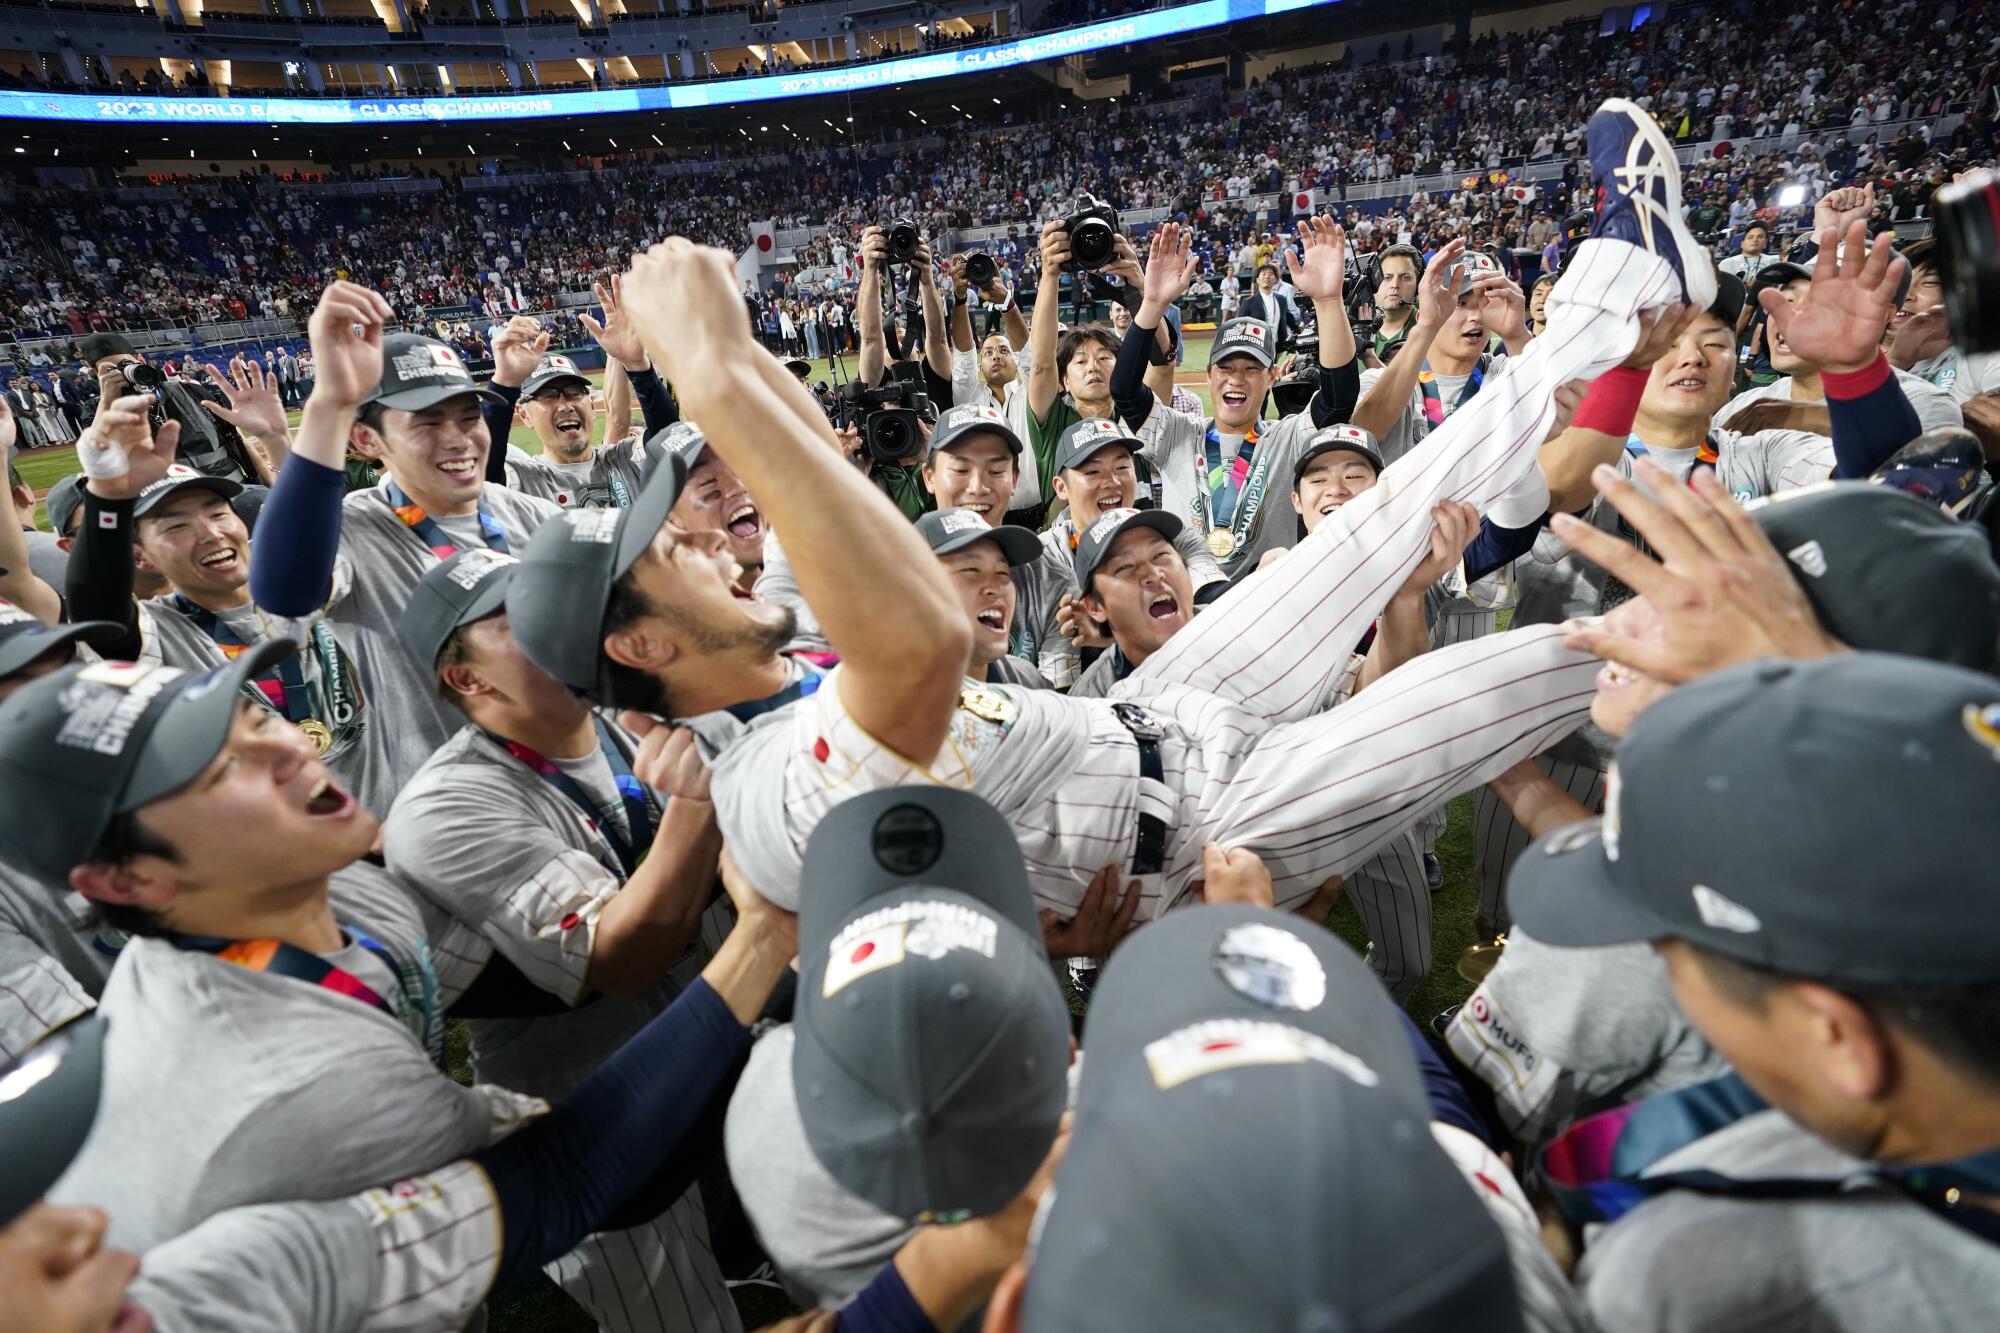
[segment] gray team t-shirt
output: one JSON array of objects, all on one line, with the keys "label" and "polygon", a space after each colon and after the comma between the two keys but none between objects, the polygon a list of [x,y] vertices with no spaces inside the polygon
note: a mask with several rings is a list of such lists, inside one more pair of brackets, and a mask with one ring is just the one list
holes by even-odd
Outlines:
[{"label": "gray team t-shirt", "polygon": [[588,458],[575,462],[560,462],[549,456],[511,458],[506,467],[507,483],[512,489],[566,508],[628,508],[641,487],[651,462],[641,437],[633,437],[621,442],[596,447]]},{"label": "gray team t-shirt", "polygon": [[[1237,550],[1217,564],[1225,577],[1252,568],[1267,550],[1292,546],[1297,538],[1297,517],[1288,500],[1294,467],[1307,439],[1317,431],[1309,408],[1275,421],[1259,423],[1259,439],[1230,527],[1243,535]],[[1180,517],[1197,543],[1206,542],[1209,523],[1205,442],[1211,420],[1189,416],[1156,401],[1143,425],[1136,430],[1142,441],[1141,453],[1157,472],[1160,486],[1159,507]],[[1237,522],[1246,510],[1254,508],[1246,523]],[[1261,480],[1261,495],[1251,494]]]},{"label": "gray team t-shirt", "polygon": [[[1410,403],[1391,430],[1377,442],[1385,464],[1394,463],[1422,441],[1434,427],[1429,422],[1424,410],[1424,395],[1420,386],[1413,386]],[[1436,374],[1432,382],[1438,393],[1440,409],[1446,419],[1472,399],[1461,399],[1472,376]],[[1489,354],[1480,392],[1484,391],[1506,367],[1508,359],[1503,353]],[[1365,401],[1387,369],[1370,369],[1361,372],[1358,402]]]},{"label": "gray team t-shirt", "polygon": [[58,1026],[91,1010],[105,986],[125,936],[100,922],[92,906],[72,890],[45,885],[12,868],[0,864],[0,1058],[11,1059]]},{"label": "gray team t-shirt", "polygon": [[[558,1098],[670,1002],[679,989],[670,981],[646,997],[587,996],[587,971],[600,915],[624,882],[610,844],[586,823],[583,811],[476,727],[467,725],[449,739],[406,785],[384,825],[384,852],[388,865],[434,904],[478,936],[489,955],[495,951],[535,986],[576,1007],[564,1015],[467,1020],[478,1078],[546,1098]],[[600,818],[626,819],[607,763],[599,756],[593,761],[556,761],[601,802]]]},{"label": "gray team t-shirt", "polygon": [[[248,1204],[335,1197],[436,1167],[487,1146],[545,1107],[540,1101],[488,1086],[461,1088],[436,1067],[410,1025],[427,1017],[411,1010],[410,992],[374,955],[351,944],[336,956],[399,1011],[395,1016],[348,994],[148,938],[128,943],[99,1003],[108,1023],[103,1089],[97,1121],[79,1156],[48,1195],[53,1202],[99,1205],[111,1214],[109,1244],[143,1252],[225,1209]],[[413,895],[385,873],[362,863],[334,876],[334,908],[344,928],[378,942],[407,976],[422,977],[427,926]],[[435,1022],[454,993],[438,959]]]},{"label": "gray team t-shirt", "polygon": [[[371,488],[350,493],[343,502],[340,554],[326,616],[369,694],[370,723],[362,737],[356,797],[375,814],[386,814],[402,784],[465,722],[461,714],[438,698],[431,666],[414,661],[397,638],[396,624],[412,590],[439,558],[391,509],[387,488]],[[554,504],[489,484],[482,490],[482,500],[517,555],[540,524],[561,511]],[[436,519],[440,526],[462,549],[484,544],[476,514]]]}]

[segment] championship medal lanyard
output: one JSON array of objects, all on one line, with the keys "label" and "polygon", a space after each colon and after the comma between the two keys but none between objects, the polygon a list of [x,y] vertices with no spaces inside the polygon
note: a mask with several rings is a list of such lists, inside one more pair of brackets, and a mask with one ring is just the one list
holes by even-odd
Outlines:
[{"label": "championship medal lanyard", "polygon": [[585,790],[553,762],[531,748],[487,731],[486,736],[539,776],[579,810],[589,828],[604,840],[616,857],[617,864],[605,866],[628,879],[645,859],[660,815],[654,796],[633,775],[630,764],[604,720],[598,716],[595,720],[600,750],[610,766],[631,832],[630,840],[621,836],[615,826],[603,818],[601,809]]},{"label": "championship medal lanyard", "polygon": [[[314,708],[311,689],[297,655],[276,663],[271,673],[244,683],[243,694],[285,717],[310,738],[321,755],[330,750],[337,732],[352,723],[359,709],[342,695],[347,681],[345,659],[327,626],[320,621],[308,631],[314,653],[319,656],[324,686],[330,702],[324,717]],[[175,592],[168,600],[173,607],[196,625],[211,640],[227,660],[233,661],[250,646],[221,617]]]},{"label": "championship medal lanyard", "polygon": [[[412,501],[391,479],[385,477],[381,483],[394,513],[441,561],[457,553],[458,545],[421,506]],[[477,504],[477,516],[485,546],[504,555],[510,553],[506,535],[487,509],[482,498]]]},{"label": "championship medal lanyard", "polygon": [[317,955],[274,938],[235,941],[212,937],[173,934],[169,939],[173,946],[186,951],[208,953],[221,960],[254,971],[289,977],[363,1002],[407,1027],[428,1049],[431,1044],[436,1013],[435,981],[426,962],[418,968],[416,977],[400,965],[387,948],[358,931],[342,927],[345,936],[380,960],[398,980],[404,1004],[395,1006],[358,977]]},{"label": "championship medal lanyard", "polygon": [[1208,548],[1220,559],[1227,559],[1245,546],[1268,482],[1271,456],[1269,451],[1257,452],[1260,435],[1255,423],[1246,434],[1233,458],[1224,459],[1219,431],[1211,418],[1206,430],[1202,457],[1197,460],[1196,521],[1208,534]]},{"label": "championship medal lanyard", "polygon": [[[1418,375],[1418,382],[1425,419],[1431,427],[1439,426],[1447,417],[1436,382],[1436,376],[1426,360]],[[1454,401],[1452,411],[1460,408],[1480,391],[1489,362],[1488,356],[1482,354],[1469,375],[1467,381]]]}]

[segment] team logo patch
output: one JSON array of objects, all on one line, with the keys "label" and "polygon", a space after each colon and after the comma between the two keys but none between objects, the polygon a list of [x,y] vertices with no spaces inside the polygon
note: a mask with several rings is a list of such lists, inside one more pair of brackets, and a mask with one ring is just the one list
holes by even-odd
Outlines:
[{"label": "team logo patch", "polygon": [[1762,931],[1762,922],[1752,910],[1708,886],[1698,884],[1692,887],[1691,892],[1700,919],[1711,928],[1739,934],[1754,934]]},{"label": "team logo patch", "polygon": [[561,372],[574,374],[578,373],[575,364],[569,358],[561,356],[547,356],[537,368],[537,375],[544,375],[557,372]]},{"label": "team logo patch", "polygon": [[905,959],[904,938],[908,927],[897,923],[851,938],[844,932],[831,951],[822,984],[822,998],[830,998],[859,978],[899,965]]},{"label": "team logo patch", "polygon": [[122,754],[135,726],[161,691],[184,674],[179,669],[113,662],[87,665],[61,693],[59,703],[68,715],[55,738],[56,744],[109,756]]},{"label": "team logo patch", "polygon": [[1104,541],[1124,520],[1141,511],[1134,509],[1116,509],[1108,511],[1100,517],[1090,530],[1089,537],[1091,541]]},{"label": "team logo patch", "polygon": [[902,878],[914,877],[930,869],[942,854],[944,842],[942,826],[936,816],[924,806],[905,803],[891,807],[878,817],[871,830],[871,851],[878,865],[887,873]]},{"label": "team logo patch", "polygon": [[566,511],[562,516],[569,528],[569,540],[574,543],[611,545],[616,539],[620,511],[609,509],[577,509]]},{"label": "team logo patch", "polygon": [[859,978],[899,965],[911,957],[935,961],[957,950],[967,950],[989,959],[996,955],[998,926],[995,919],[975,909],[955,903],[920,900],[863,913],[840,930],[828,946],[828,961],[822,984],[822,998],[830,998]]},{"label": "team logo patch", "polygon": [[1376,1087],[1380,1079],[1374,1070],[1355,1055],[1313,1034],[1282,1023],[1258,1020],[1222,1019],[1195,1023],[1147,1044],[1144,1055],[1157,1088],[1167,1090],[1209,1074],[1240,1068],[1315,1063],[1336,1071],[1363,1087]]},{"label": "team logo patch", "polygon": [[1482,987],[1465,1003],[1446,1029],[1446,1042],[1461,1063],[1494,1091],[1502,1106],[1511,1112],[1509,1122],[1518,1124],[1548,1096],[1559,1073],[1558,1068],[1537,1055],[1515,1029],[1513,1021]]},{"label": "team logo patch", "polygon": [[1970,736],[1990,752],[1996,760],[2000,760],[2000,704],[1966,704],[1962,710],[1961,715],[1962,724]]},{"label": "team logo patch", "polygon": [[1812,578],[1821,578],[1826,574],[1828,566],[1824,551],[1817,539],[1805,543],[1787,552],[1787,558],[1803,572]]},{"label": "team logo patch", "polygon": [[1318,1008],[1326,998],[1326,975],[1318,957],[1302,938],[1285,929],[1261,923],[1232,927],[1218,940],[1212,962],[1218,975],[1232,989],[1264,1007],[1304,1012]]},{"label": "team logo patch", "polygon": [[940,525],[947,535],[974,529],[985,529],[988,525],[974,512],[961,509],[944,510],[940,516]]}]

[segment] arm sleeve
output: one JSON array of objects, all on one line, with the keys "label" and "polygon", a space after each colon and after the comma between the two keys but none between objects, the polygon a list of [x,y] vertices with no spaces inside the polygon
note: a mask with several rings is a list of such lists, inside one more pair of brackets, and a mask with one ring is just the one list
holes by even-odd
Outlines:
[{"label": "arm sleeve", "polygon": [[1144,423],[1152,410],[1155,400],[1145,381],[1150,348],[1156,344],[1157,328],[1143,328],[1135,321],[1127,330],[1118,350],[1112,374],[1111,387],[1114,409],[1119,419],[1135,430]]},{"label": "arm sleeve", "polygon": [[1477,534],[1464,553],[1463,568],[1466,582],[1470,584],[1530,551],[1547,523],[1547,515],[1543,516],[1521,528],[1503,528],[1482,516]]},{"label": "arm sleeve", "polygon": [[1822,372],[1836,462],[1832,475],[1834,479],[1861,479],[1869,476],[1903,446],[1923,433],[1922,423],[1885,358],[1880,352],[1872,366],[1852,374]]},{"label": "arm sleeve", "polygon": [[484,480],[501,485],[506,485],[507,445],[510,437],[514,411],[521,392],[520,386],[507,386],[488,382],[486,387],[498,397],[481,398],[482,416],[488,428],[490,440]]},{"label": "arm sleeve", "polygon": [[1358,356],[1341,367],[1315,366],[1317,387],[1309,407],[1314,428],[1321,429],[1349,421],[1358,402],[1360,391],[1360,363]]},{"label": "arm sleeve", "polygon": [[64,590],[71,622],[103,620],[119,624],[124,632],[116,641],[101,646],[104,654],[112,660],[139,661],[142,648],[138,609],[133,597],[133,500],[105,500],[87,489],[83,491],[84,509],[66,571]]},{"label": "arm sleeve", "polygon": [[259,521],[259,530],[268,535],[252,544],[251,591],[255,604],[269,613],[304,619],[322,606],[330,589],[338,553],[346,473],[294,455],[281,470]]},{"label": "arm sleeve", "polygon": [[627,378],[641,406],[647,439],[681,419],[677,402],[653,368],[638,371],[627,371]]},{"label": "arm sleeve", "polygon": [[496,1286],[503,1286],[571,1249],[661,1164],[682,1140],[749,1047],[749,1034],[705,981],[698,979],[684,994],[587,1077],[558,1107],[474,1158],[490,1177],[507,1223]]},{"label": "arm sleeve", "polygon": [[876,1275],[837,1316],[835,1327],[840,1333],[936,1333],[935,1326],[915,1300],[894,1264],[890,1261]]}]

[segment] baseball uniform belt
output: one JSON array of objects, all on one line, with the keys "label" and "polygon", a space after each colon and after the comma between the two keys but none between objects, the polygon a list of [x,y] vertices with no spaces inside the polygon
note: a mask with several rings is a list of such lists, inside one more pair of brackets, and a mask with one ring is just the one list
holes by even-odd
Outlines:
[{"label": "baseball uniform belt", "polygon": [[[1143,709],[1124,703],[1115,703],[1112,708],[1118,720],[1133,736],[1137,745],[1141,778],[1164,785],[1164,770],[1160,750],[1161,728]],[[1137,876],[1162,873],[1167,839],[1167,829],[1164,819],[1142,810],[1137,819],[1137,829],[1130,871]]]}]

